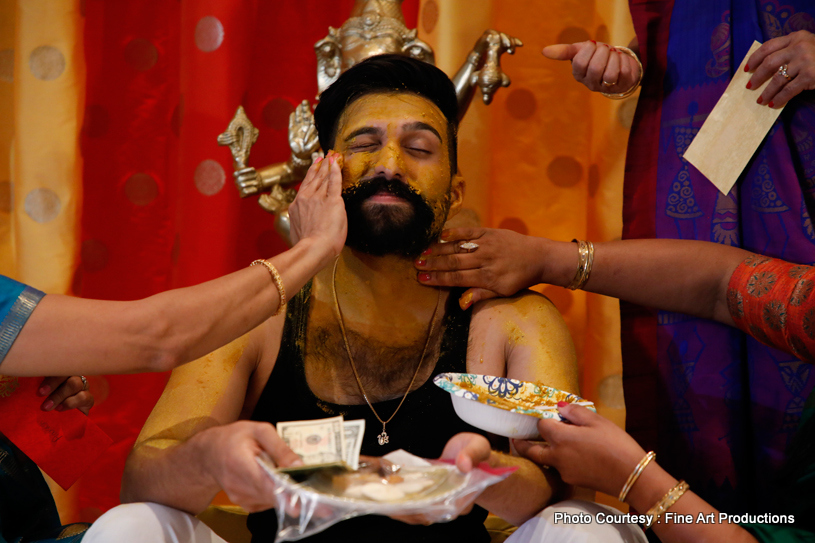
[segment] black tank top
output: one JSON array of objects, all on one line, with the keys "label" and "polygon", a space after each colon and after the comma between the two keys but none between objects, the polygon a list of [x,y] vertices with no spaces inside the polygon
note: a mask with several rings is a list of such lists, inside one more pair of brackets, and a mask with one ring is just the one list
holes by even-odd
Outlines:
[{"label": "black tank top", "polygon": [[[380,447],[376,438],[383,428],[367,404],[355,405],[340,405],[323,401],[316,397],[307,384],[304,363],[304,340],[307,328],[311,287],[310,282],[289,302],[279,354],[272,372],[252,415],[252,420],[276,423],[280,421],[319,419],[342,414],[346,420],[365,419],[366,427],[360,454],[379,457],[400,448],[423,458],[438,458],[449,438],[460,432],[485,433],[464,422],[455,414],[449,394],[433,384],[431,378],[415,391],[409,393],[395,417],[386,425],[390,443]],[[303,541],[315,542],[379,542],[396,543],[469,541],[473,543],[488,542],[490,538],[483,524],[487,511],[475,505],[471,512],[452,521],[429,526],[409,525],[383,516],[369,515],[343,521]],[[469,314],[462,311],[457,304],[458,295],[454,293],[450,297],[443,323],[444,328],[439,356],[433,374],[445,372],[465,372],[470,319]],[[278,521],[274,508],[263,512],[250,514],[247,522],[254,543],[274,541]],[[388,418],[402,398],[375,403],[378,414]]]}]

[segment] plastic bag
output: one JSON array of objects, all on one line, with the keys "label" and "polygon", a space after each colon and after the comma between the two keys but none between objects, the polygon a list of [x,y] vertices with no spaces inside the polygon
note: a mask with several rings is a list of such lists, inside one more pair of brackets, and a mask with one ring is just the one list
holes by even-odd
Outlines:
[{"label": "plastic bag", "polygon": [[456,518],[485,488],[506,478],[518,468],[492,468],[484,462],[466,474],[459,471],[451,462],[423,459],[399,449],[385,456],[383,464],[362,467],[354,472],[323,470],[317,471],[298,482],[288,474],[278,471],[268,459],[258,457],[258,461],[275,483],[276,512],[278,520],[277,542],[298,540],[322,531],[338,522],[362,515],[373,514],[392,516],[423,515],[431,522],[445,522]]}]

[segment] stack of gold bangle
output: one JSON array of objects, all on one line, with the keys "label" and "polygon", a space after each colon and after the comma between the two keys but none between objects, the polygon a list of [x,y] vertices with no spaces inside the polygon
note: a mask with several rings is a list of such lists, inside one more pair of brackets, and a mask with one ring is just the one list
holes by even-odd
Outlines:
[{"label": "stack of gold bangle", "polygon": [[651,451],[641,460],[632,472],[625,484],[622,488],[618,497],[620,502],[625,502],[627,496],[634,484],[642,473],[647,465],[654,459],[656,455],[655,452]]},{"label": "stack of gold bangle", "polygon": [[639,77],[637,83],[628,90],[622,93],[600,93],[605,97],[616,100],[622,100],[632,95],[640,85],[643,79],[644,71],[641,62],[635,53],[629,48],[621,46],[615,46],[615,48],[631,57],[636,61],[639,68]]},{"label": "stack of gold bangle", "polygon": [[592,242],[580,240],[571,240],[578,243],[578,256],[579,258],[577,271],[572,281],[566,288],[573,290],[582,289],[588,281],[593,266],[594,254],[594,247]]},{"label": "stack of gold bangle", "polygon": [[268,270],[273,282],[278,291],[279,297],[279,305],[273,316],[280,314],[285,308],[287,302],[285,289],[283,283],[282,278],[276,268],[269,262],[263,259],[259,259],[252,262],[249,266],[262,265]]},{"label": "stack of gold bangle", "polygon": [[651,521],[644,526],[646,530],[652,527],[667,510],[674,505],[683,494],[689,489],[689,485],[683,480],[682,480],[656,503],[646,514],[646,516],[651,518]]}]

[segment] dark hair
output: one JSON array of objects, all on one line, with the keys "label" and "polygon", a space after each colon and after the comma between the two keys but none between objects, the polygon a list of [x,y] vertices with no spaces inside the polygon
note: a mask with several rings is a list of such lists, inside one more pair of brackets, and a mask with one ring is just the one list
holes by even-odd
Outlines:
[{"label": "dark hair", "polygon": [[457,141],[458,103],[454,85],[445,73],[431,64],[402,55],[386,54],[371,57],[349,68],[331,85],[322,93],[314,113],[315,122],[321,147],[325,152],[333,148],[339,119],[346,108],[359,98],[366,95],[378,93],[411,93],[424,97],[436,105],[448,121],[448,151],[450,158],[451,176],[457,172]]}]

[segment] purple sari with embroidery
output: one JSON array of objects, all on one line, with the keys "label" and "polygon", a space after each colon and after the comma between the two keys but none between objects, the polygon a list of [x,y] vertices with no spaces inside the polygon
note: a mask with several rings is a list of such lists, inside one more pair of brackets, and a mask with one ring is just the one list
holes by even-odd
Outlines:
[{"label": "purple sari with embroidery", "polygon": [[[630,6],[640,44],[646,74],[629,145],[624,198],[624,237],[696,239],[731,245],[798,263],[815,264],[815,235],[810,217],[815,210],[815,93],[808,90],[790,102],[729,195],[723,195],[682,156],[730,81],[731,77],[755,39],[761,42],[799,30],[815,31],[815,1],[725,0],[649,1],[631,0]],[[722,511],[739,512],[763,510],[791,435],[796,431],[806,398],[815,384],[812,366],[762,344],[739,331],[720,324],[675,313],[655,312],[623,303],[623,350],[628,429],[647,450],[656,449],[660,463],[673,475],[689,481],[691,488]]]}]

